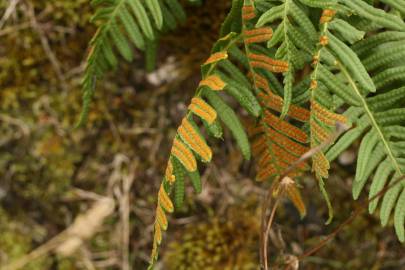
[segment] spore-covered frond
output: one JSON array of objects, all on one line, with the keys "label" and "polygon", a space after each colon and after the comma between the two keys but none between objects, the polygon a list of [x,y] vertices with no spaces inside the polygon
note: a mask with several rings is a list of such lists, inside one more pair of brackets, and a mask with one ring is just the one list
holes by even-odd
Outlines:
[{"label": "spore-covered frond", "polygon": [[[308,138],[307,134],[303,129],[304,123],[307,123],[309,119],[309,111],[295,105],[290,106],[288,114],[291,118],[297,120],[297,124],[293,124],[284,119],[280,119],[278,114],[281,110],[282,106],[282,98],[272,93],[260,92],[258,97],[262,106],[265,111],[263,117],[255,124],[250,124],[250,135],[252,142],[252,150],[254,155],[257,159],[257,174],[256,179],[259,181],[265,181],[273,177],[281,176],[289,166],[299,159],[299,157],[309,150],[308,145]],[[291,177],[295,177],[300,175],[309,168],[307,164],[302,163],[297,165],[297,169],[293,171],[288,175]]]},{"label": "spore-covered frond", "polygon": [[[207,134],[220,139],[222,135],[221,122],[230,130],[245,159],[250,159],[251,153],[249,141],[242,125],[234,110],[222,98],[223,93],[230,95],[252,116],[256,118],[262,114],[262,109],[255,96],[254,90],[247,76],[248,68],[240,63],[248,59],[246,51],[239,49],[243,44],[244,34],[232,32],[218,40],[214,46],[211,54],[201,67],[202,78],[188,108],[187,114],[183,119],[174,139],[163,185],[167,187],[168,192],[173,199],[176,209],[182,206],[185,194],[185,177],[189,178],[196,192],[201,192],[202,186],[197,161],[208,162],[212,160],[212,152],[201,131],[199,125],[201,120]],[[161,238],[162,225],[157,227],[159,214],[157,212],[155,224],[155,237],[156,241]],[[157,249],[160,243],[155,241],[151,257],[151,266],[157,258]],[[269,35],[269,30],[258,33],[247,33],[257,36],[260,41],[263,35]]]},{"label": "spore-covered frond", "polygon": [[[202,185],[198,168],[199,162],[209,162],[212,158],[212,151],[204,135],[221,138],[223,134],[221,123],[228,128],[245,159],[251,159],[251,150],[258,164],[257,179],[262,181],[282,175],[293,163],[297,168],[288,172],[288,177],[295,177],[311,168],[307,163],[294,164],[303,154],[312,149],[323,148],[312,156],[312,169],[318,179],[321,192],[327,197],[323,181],[329,174],[330,162],[355,141],[361,139],[356,172],[352,193],[356,199],[369,178],[373,177],[370,192],[370,198],[378,193],[386,184],[403,175],[405,168],[405,109],[405,75],[404,55],[405,24],[397,11],[401,12],[401,4],[383,1],[396,12],[387,12],[372,5],[372,1],[353,0],[285,0],[281,1],[255,0],[233,0],[231,10],[221,29],[221,37],[214,45],[210,55],[201,67],[202,79],[175,136],[161,190],[167,207],[157,208],[155,224],[155,238],[151,259],[151,266],[156,261],[158,247],[168,224],[165,214],[181,207],[185,197],[185,179],[189,178],[196,192],[201,192]],[[380,214],[384,226],[393,211],[395,227],[400,240],[405,241],[404,223],[405,213],[405,185],[398,185],[383,196]],[[249,129],[252,151],[249,143],[249,139],[235,111],[225,100],[224,95],[232,97],[254,120]],[[334,135],[341,124],[353,125],[334,143]],[[292,188],[290,196],[296,199],[297,207],[304,213],[302,205],[296,197],[296,190]],[[370,213],[375,210],[380,201],[376,200],[370,204]]]},{"label": "spore-covered frond", "polygon": [[[326,49],[329,44],[328,34],[335,17],[336,11],[331,9],[324,9],[319,19],[320,23],[319,41],[313,55],[312,66],[313,71],[310,75],[311,80],[308,91],[310,91],[310,118],[309,122],[310,130],[310,144],[311,148],[315,148],[326,143],[332,143],[331,139],[336,130],[336,124],[348,122],[344,116],[334,113],[333,94],[340,96],[352,96],[344,91],[346,87],[330,70],[331,61],[329,61],[330,54]],[[312,156],[312,171],[315,172],[316,176],[319,181],[329,176],[328,172],[330,165],[325,155],[323,149]]]},{"label": "spore-covered frond", "polygon": [[155,52],[151,51],[154,47],[152,42],[157,39],[159,30],[170,29],[169,18],[173,19],[174,23],[185,20],[185,14],[181,6],[176,0],[94,0],[91,2],[98,9],[92,18],[92,22],[98,23],[98,27],[97,31],[90,42],[89,52],[87,58],[85,71],[82,83],[83,97],[83,106],[78,125],[85,123],[89,110],[90,102],[95,90],[96,82],[102,78],[106,72],[115,69],[118,63],[119,55],[128,61],[132,61],[134,57],[133,48],[141,50],[147,49],[147,56],[153,55]]},{"label": "spore-covered frond", "polygon": [[[239,51],[235,50],[230,52],[230,56],[238,59],[239,63],[247,69],[250,82],[246,80],[243,74],[239,76],[234,76],[241,84],[248,85],[252,85],[255,93],[259,100],[264,112],[256,124],[250,124],[250,137],[253,142],[252,147],[254,156],[257,158],[257,179],[261,181],[267,180],[274,176],[279,176],[307,150],[306,145],[308,141],[306,132],[301,129],[302,124],[298,127],[292,124],[288,120],[278,118],[285,107],[285,103],[281,97],[273,93],[273,85],[279,86],[276,74],[289,72],[289,64],[287,61],[278,59],[264,45],[274,39],[273,29],[268,26],[255,27],[259,18],[260,10],[257,6],[253,6],[251,1],[244,1],[242,12],[242,37],[246,56]],[[284,114],[303,122],[308,120],[309,112],[306,110],[295,105],[290,105]],[[307,168],[305,164],[299,164],[298,169],[290,173],[290,176],[296,176],[300,174]],[[273,5],[267,8],[269,9],[278,7]],[[235,71],[229,73],[237,74]]]}]

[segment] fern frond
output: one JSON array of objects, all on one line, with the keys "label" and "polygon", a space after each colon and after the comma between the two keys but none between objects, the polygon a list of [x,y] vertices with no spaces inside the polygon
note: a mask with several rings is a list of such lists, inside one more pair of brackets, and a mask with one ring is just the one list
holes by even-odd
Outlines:
[{"label": "fern frond", "polygon": [[[320,27],[319,42],[312,61],[313,67],[313,71],[311,75],[311,82],[309,91],[311,91],[310,102],[311,110],[310,123],[311,147],[314,148],[323,143],[328,142],[335,131],[336,123],[340,122],[344,123],[347,121],[345,117],[332,112],[332,107],[329,89],[335,91],[341,95],[350,97],[350,94],[345,94],[343,85],[335,86],[334,82],[339,83],[331,72],[328,71],[327,67],[324,67],[324,54],[329,43],[328,32],[333,22],[336,11],[328,9],[324,9],[320,18]],[[318,179],[327,178],[330,165],[323,151],[322,151],[315,154],[312,159],[312,169],[315,173]],[[322,81],[325,85],[321,85]]]},{"label": "fern frond", "polygon": [[[190,179],[193,186],[197,193],[201,192],[201,181],[197,166],[197,159],[208,163],[212,157],[212,153],[194,120],[194,115],[201,119],[209,134],[220,138],[223,132],[218,119],[230,130],[245,159],[250,159],[251,152],[248,138],[241,123],[233,110],[221,97],[223,91],[231,96],[254,117],[261,115],[261,108],[254,95],[245,71],[238,68],[238,64],[233,62],[239,59],[230,58],[232,48],[238,50],[242,42],[243,33],[230,33],[215,43],[211,54],[201,67],[202,79],[198,85],[196,94],[188,108],[187,114],[183,119],[173,143],[170,160],[173,168],[167,168],[164,183],[173,189],[176,208],[180,207],[185,197],[184,174],[186,173]],[[157,255],[157,250],[160,243],[154,242],[151,258],[151,265],[155,262]],[[248,53],[241,51],[241,59],[245,59]],[[159,234],[161,231],[154,232]],[[171,176],[174,171],[174,177]]]},{"label": "fern frond", "polygon": [[[248,76],[254,88],[256,94],[262,106],[265,110],[263,116],[259,118],[258,124],[250,127],[250,135],[253,140],[252,148],[254,154],[258,160],[258,170],[256,178],[261,181],[266,180],[273,176],[281,175],[286,168],[291,164],[298,159],[301,154],[307,150],[304,145],[307,143],[307,135],[304,131],[284,120],[279,119],[274,112],[282,112],[284,102],[282,98],[274,94],[271,88],[282,89],[273,73],[284,73],[289,71],[289,62],[282,60],[278,60],[269,56],[272,53],[266,48],[262,47],[261,43],[269,42],[275,38],[272,28],[268,27],[264,27],[252,28],[259,23],[255,22],[260,11],[254,8],[250,1],[245,1],[242,13],[245,18],[242,23],[243,40],[247,58],[238,51],[231,51],[231,56],[234,56],[242,65],[248,69]],[[295,105],[290,105],[286,114],[306,122],[305,116],[310,112]],[[307,169],[306,164],[300,164],[299,169],[290,173],[290,176],[297,176],[301,174],[301,171]],[[281,8],[276,6],[271,6],[270,9],[274,8],[276,16],[279,16]]]},{"label": "fern frond", "polygon": [[[231,10],[221,30],[221,37],[213,46],[211,54],[201,67],[202,78],[174,139],[171,153],[162,186],[168,199],[172,196],[176,209],[183,203],[185,194],[184,175],[189,178],[196,192],[200,192],[202,187],[197,161],[208,162],[212,159],[212,153],[195,120],[201,121],[208,135],[219,138],[223,135],[220,122],[229,129],[245,159],[250,159],[252,152],[258,163],[257,179],[262,181],[282,175],[288,167],[310,149],[328,143],[328,150],[317,152],[312,159],[312,169],[316,174],[321,192],[327,197],[323,180],[328,177],[330,162],[356,140],[362,138],[353,188],[353,196],[357,198],[370,177],[374,174],[369,195],[376,194],[393,178],[404,175],[405,161],[404,108],[404,65],[399,58],[403,56],[404,27],[402,19],[398,16],[373,7],[368,1],[296,0],[272,1],[233,0]],[[387,223],[393,212],[395,228],[401,241],[405,240],[403,224],[404,218],[405,185],[399,185],[386,193],[382,200],[380,214],[383,225]],[[252,144],[251,150],[248,137],[233,108],[228,105],[223,98],[225,94],[230,96],[257,121],[248,129]],[[158,247],[167,224],[163,214],[170,212],[164,207],[157,210],[151,265],[156,261]],[[331,142],[338,123],[353,124],[353,128],[340,137],[337,142]],[[297,196],[297,189],[291,188],[289,195],[299,211],[304,214],[304,208]],[[311,168],[308,164],[302,163],[293,171],[289,172],[289,177],[294,177]],[[377,199],[370,207],[370,212],[374,211],[379,203]],[[313,11],[323,9],[322,15]],[[327,200],[331,218],[333,213]],[[319,26],[313,23],[319,19]]]},{"label": "fern frond", "polygon": [[[403,21],[398,17],[375,8],[362,1],[341,1],[348,7],[352,8],[355,13],[368,19],[372,19],[383,27],[399,31],[389,31],[371,35],[365,39],[354,44],[352,48],[342,41],[338,41],[336,34],[328,33],[331,42],[326,47],[334,57],[340,72],[333,75],[328,67],[318,74],[327,75],[321,80],[333,94],[338,95],[336,80],[342,82],[341,86],[350,90],[344,95],[339,95],[344,102],[352,106],[344,113],[356,127],[345,134],[328,151],[326,155],[328,160],[332,160],[357,139],[362,136],[357,163],[355,179],[353,185],[353,196],[356,200],[364,188],[368,179],[372,178],[369,195],[370,199],[383,189],[386,184],[403,175],[405,169],[401,147],[404,142],[404,137],[399,130],[403,130],[405,124],[404,109],[405,91],[402,86],[405,81],[402,75],[404,64],[397,59],[402,55],[404,34]],[[405,241],[404,228],[404,221],[403,192],[405,185],[400,184],[387,191],[383,197],[380,210],[381,223],[385,226],[393,213],[396,234],[401,242]],[[370,214],[376,210],[380,200],[376,198],[369,206]],[[326,83],[326,78],[332,78],[332,75],[337,79]],[[370,92],[376,92],[372,96]]]},{"label": "fern frond", "polygon": [[[91,21],[99,23],[98,29],[91,41],[82,83],[83,99],[83,108],[77,126],[79,126],[86,121],[89,110],[90,103],[96,87],[96,82],[102,78],[107,71],[115,69],[118,63],[118,54],[128,61],[132,61],[134,56],[132,47],[142,50],[148,47],[148,66],[150,67],[152,62],[150,56],[156,52],[149,50],[154,48],[150,46],[157,36],[157,32],[163,29],[170,17],[173,16],[180,21],[184,20],[184,12],[177,0],[149,0],[145,1],[133,0],[93,0],[92,4],[98,8]],[[170,5],[167,10],[164,5]]]}]

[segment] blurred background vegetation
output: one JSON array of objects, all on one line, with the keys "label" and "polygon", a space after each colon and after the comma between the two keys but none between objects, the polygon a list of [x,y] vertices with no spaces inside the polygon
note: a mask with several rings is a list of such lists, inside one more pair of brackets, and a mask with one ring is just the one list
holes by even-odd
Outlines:
[{"label": "blurred background vegetation", "polygon": [[[61,0],[57,1],[33,0],[0,0],[0,270],[8,264],[19,260],[39,247],[49,247],[39,256],[35,256],[22,269],[38,270],[55,269],[146,269],[151,246],[152,226],[156,195],[170,148],[170,143],[199,79],[199,65],[207,56],[230,4],[228,0],[206,0],[202,7],[186,6],[189,20],[175,31],[161,38],[158,54],[157,70],[147,75],[144,70],[144,60],[140,52],[133,64],[120,63],[119,72],[109,74],[99,85],[86,126],[79,129],[73,129],[81,108],[81,90],[80,83],[87,46],[96,28],[88,22],[93,12],[88,0]],[[254,182],[254,165],[242,161],[242,157],[230,140],[212,142],[216,154],[213,161],[203,172],[204,192],[196,198],[190,189],[186,206],[171,218],[167,244],[163,248],[157,269],[258,269],[259,221],[258,211],[265,188]],[[335,218],[331,226],[325,226],[327,211],[310,174],[300,180],[309,215],[302,221],[292,205],[287,203],[279,210],[271,239],[272,261],[290,261],[320,240],[319,236],[329,233],[348,216],[355,206],[350,194],[353,169],[354,151],[346,151],[326,184],[335,209]],[[374,216],[361,215],[333,241],[314,256],[301,262],[302,269],[405,269],[405,253],[391,229],[382,229]],[[58,235],[73,227],[84,230],[78,245],[66,246],[69,236],[59,240]],[[108,207],[97,211],[96,201],[103,197],[113,198],[115,206],[112,212]],[[101,219],[92,222],[86,220],[86,214],[98,213]],[[80,223],[76,218],[79,214],[85,222]]]}]

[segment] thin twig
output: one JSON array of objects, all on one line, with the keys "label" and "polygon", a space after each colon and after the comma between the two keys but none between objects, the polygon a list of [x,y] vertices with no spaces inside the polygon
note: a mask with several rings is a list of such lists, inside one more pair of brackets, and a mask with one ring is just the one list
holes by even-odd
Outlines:
[{"label": "thin twig", "polygon": [[62,89],[66,92],[68,89],[65,78],[63,74],[62,69],[58,60],[51,48],[48,40],[43,30],[40,26],[36,18],[35,12],[34,8],[30,2],[28,2],[28,13],[29,15],[32,28],[38,33],[42,46],[48,58],[51,63],[58,78],[61,84]]},{"label": "thin twig", "polygon": [[1,30],[0,31],[0,37],[6,35],[13,33],[15,33],[21,30],[26,29],[30,27],[32,27],[31,26],[30,22],[25,22],[17,25],[9,26]]},{"label": "thin twig", "polygon": [[278,196],[276,199],[276,200],[272,209],[269,219],[267,223],[267,227],[265,232],[263,244],[263,249],[264,265],[264,269],[267,270],[268,270],[268,249],[267,245],[268,241],[268,238],[272,224],[274,219],[275,213],[279,204],[280,198],[282,196]]},{"label": "thin twig", "polygon": [[10,0],[10,3],[5,12],[3,16],[0,20],[0,29],[2,28],[8,19],[14,12],[16,8],[16,7],[20,0]]},{"label": "thin twig", "polygon": [[330,241],[340,232],[348,225],[352,223],[357,216],[365,209],[366,209],[369,203],[385,194],[387,191],[395,186],[405,179],[405,176],[401,176],[391,184],[387,186],[375,195],[369,199],[367,199],[361,203],[359,207],[342,223],[331,233],[328,235],[322,240],[314,247],[307,251],[298,258],[300,260],[304,259],[304,258],[309,256],[316,252],[324,246]]},{"label": "thin twig", "polygon": [[264,261],[267,259],[267,255],[264,254],[264,249],[265,251],[264,245],[265,239],[265,235],[266,229],[265,231],[266,223],[266,213],[268,208],[271,203],[272,196],[273,190],[275,186],[275,181],[268,190],[263,203],[262,205],[261,214],[261,222],[260,243],[260,261],[261,269],[263,269],[267,263],[267,262]]}]

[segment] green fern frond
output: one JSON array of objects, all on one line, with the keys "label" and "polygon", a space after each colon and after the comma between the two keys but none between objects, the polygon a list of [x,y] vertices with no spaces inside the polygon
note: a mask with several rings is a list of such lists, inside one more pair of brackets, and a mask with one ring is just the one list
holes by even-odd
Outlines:
[{"label": "green fern frond", "polygon": [[[351,120],[357,126],[340,138],[336,144],[329,149],[326,155],[328,160],[332,160],[358,138],[363,137],[360,146],[355,179],[353,186],[353,197],[357,199],[369,178],[372,178],[369,196],[371,198],[381,191],[385,185],[404,175],[405,166],[403,162],[404,156],[401,146],[404,142],[404,136],[400,130],[404,130],[405,124],[404,110],[403,109],[405,97],[404,87],[401,87],[405,82],[401,72],[405,66],[401,61],[395,61],[397,56],[402,54],[403,44],[400,40],[404,37],[403,32],[394,32],[390,31],[372,35],[364,40],[354,44],[353,49],[345,48],[357,52],[360,57],[354,54],[364,68],[349,70],[347,60],[343,61],[341,56],[335,52],[339,69],[346,80],[347,86],[355,97],[355,102],[350,101],[352,107],[345,113]],[[401,242],[405,241],[404,228],[404,219],[403,195],[405,184],[400,184],[387,191],[383,197],[380,210],[381,224],[386,225],[393,214],[396,233]],[[376,88],[374,96],[370,94],[372,84],[366,83],[364,74],[374,74],[371,78]],[[375,211],[379,202],[378,198],[370,203],[369,208],[370,214]],[[380,11],[371,13],[383,16]],[[345,102],[349,103],[349,99],[342,97]],[[354,73],[361,70],[363,75]],[[386,55],[388,59],[379,59]],[[366,52],[373,52],[369,57]],[[360,63],[356,60],[356,67]]]},{"label": "green fern frond", "polygon": [[119,54],[127,61],[133,61],[133,47],[142,50],[147,49],[147,65],[148,69],[153,67],[154,56],[155,51],[151,45],[158,36],[158,31],[176,24],[176,20],[184,21],[185,15],[181,5],[175,0],[148,0],[144,1],[134,0],[93,0],[92,5],[96,6],[97,10],[91,20],[98,24],[98,29],[91,41],[82,83],[83,99],[83,108],[77,126],[79,126],[86,121],[89,110],[90,103],[95,91],[96,82],[102,78],[107,71],[117,68]]}]

